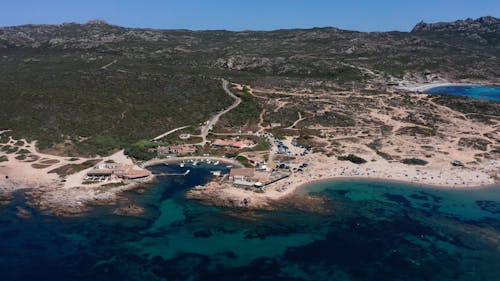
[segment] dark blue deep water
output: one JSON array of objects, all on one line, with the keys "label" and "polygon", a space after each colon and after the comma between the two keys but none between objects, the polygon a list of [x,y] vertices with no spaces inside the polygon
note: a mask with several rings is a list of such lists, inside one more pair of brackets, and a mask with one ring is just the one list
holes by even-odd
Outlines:
[{"label": "dark blue deep water", "polygon": [[482,86],[478,85],[476,86],[449,86],[437,87],[430,89],[424,92],[431,94],[441,94],[459,96],[464,96],[479,99],[481,99],[500,102],[500,86]]},{"label": "dark blue deep water", "polygon": [[[146,208],[146,214],[139,217],[124,217],[111,214],[117,206],[100,206],[82,217],[66,218],[43,215],[25,205],[23,195],[18,195],[12,204],[0,210],[0,280],[219,280],[252,280],[496,280],[500,280],[500,187],[475,190],[446,190],[425,188],[401,184],[358,180],[315,184],[288,201],[280,204],[279,211],[244,211],[209,207],[184,198],[184,192],[193,185],[205,182],[210,176],[208,166],[196,167],[188,177],[165,178],[142,193],[132,191],[126,194],[128,201]],[[19,205],[33,212],[31,217],[19,217],[16,210]],[[171,166],[157,166],[156,171],[172,170]]]}]

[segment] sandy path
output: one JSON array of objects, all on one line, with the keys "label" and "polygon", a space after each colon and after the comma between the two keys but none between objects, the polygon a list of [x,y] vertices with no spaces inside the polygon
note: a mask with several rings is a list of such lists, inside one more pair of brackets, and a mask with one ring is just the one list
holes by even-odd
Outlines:
[{"label": "sandy path", "polygon": [[298,113],[298,118],[297,120],[293,122],[294,123],[285,129],[294,129],[298,124],[299,123],[304,120],[306,119],[306,118],[302,116],[301,112],[300,111],[296,113]]},{"label": "sandy path", "polygon": [[189,125],[185,126],[184,126],[173,129],[169,131],[154,138],[153,137],[153,141],[155,141],[163,138],[175,132],[189,127]]},{"label": "sandy path", "polygon": [[117,63],[117,60],[116,59],[111,62],[101,67],[102,70],[107,70],[107,68],[116,63]]},{"label": "sandy path", "polygon": [[266,109],[263,109],[260,114],[259,116],[258,131],[258,132],[263,133],[265,131],[266,127],[263,126],[264,122],[264,116],[266,112]]}]

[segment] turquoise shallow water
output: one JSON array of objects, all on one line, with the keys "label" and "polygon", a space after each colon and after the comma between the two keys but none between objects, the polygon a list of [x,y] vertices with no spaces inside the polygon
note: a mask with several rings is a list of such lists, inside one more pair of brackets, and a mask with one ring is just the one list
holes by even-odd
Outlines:
[{"label": "turquoise shallow water", "polygon": [[479,99],[494,101],[500,101],[500,86],[483,86],[477,85],[475,86],[449,86],[437,87],[427,90],[426,93],[435,94],[439,94],[459,96],[464,96]]},{"label": "turquoise shallow water", "polygon": [[[247,211],[209,207],[183,197],[185,190],[209,179],[211,166],[191,167],[192,172],[188,177],[164,178],[144,193],[128,192],[126,197],[147,209],[146,214],[140,217],[121,217],[110,214],[115,207],[100,207],[80,218],[60,218],[39,214],[34,209],[32,218],[18,218],[16,206],[25,206],[23,197],[19,195],[13,203],[0,211],[0,280],[260,280],[500,280],[500,187],[475,190],[452,190],[425,188],[396,183],[387,183],[364,180],[325,182],[312,185],[275,211]],[[319,200],[313,202],[315,212],[303,211],[308,203],[308,194]],[[158,166],[155,171],[179,171],[176,167]]]}]

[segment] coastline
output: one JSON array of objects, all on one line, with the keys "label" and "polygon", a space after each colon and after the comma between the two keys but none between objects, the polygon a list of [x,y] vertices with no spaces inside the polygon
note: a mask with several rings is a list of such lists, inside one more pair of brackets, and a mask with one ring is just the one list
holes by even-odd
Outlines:
[{"label": "coastline", "polygon": [[123,192],[143,187],[154,182],[156,177],[152,175],[147,178],[137,181],[113,187],[105,191],[101,191],[92,187],[82,186],[70,189],[63,189],[60,185],[52,186],[46,186],[28,187],[16,190],[24,193],[27,198],[27,204],[36,208],[43,212],[65,217],[72,216],[79,216],[92,209],[92,207],[105,205],[112,206],[117,206]]},{"label": "coastline", "polygon": [[440,87],[461,86],[476,86],[480,85],[489,86],[497,86],[499,85],[494,83],[488,82],[463,82],[465,83],[457,82],[431,82],[429,83],[419,83],[411,84],[396,86],[395,88],[403,90],[418,92],[424,92],[431,89]]},{"label": "coastline", "polygon": [[500,188],[500,183],[476,186],[456,186],[427,184],[410,181],[363,176],[356,177],[350,176],[342,177],[328,177],[310,180],[306,180],[290,183],[285,190],[279,192],[276,190],[283,186],[283,182],[270,185],[268,189],[263,193],[258,193],[254,191],[233,186],[231,183],[212,181],[204,185],[194,187],[186,192],[186,198],[200,201],[205,204],[221,207],[261,210],[272,210],[276,203],[283,202],[296,196],[305,196],[303,199],[311,197],[308,191],[308,187],[321,183],[348,181],[368,181],[380,183],[394,183],[411,186],[416,188],[442,190],[471,190],[471,191],[490,188]]},{"label": "coastline", "polygon": [[454,186],[433,184],[421,183],[417,183],[413,181],[409,181],[393,179],[389,179],[377,177],[366,177],[368,176],[360,177],[349,177],[335,177],[319,179],[304,183],[297,187],[294,193],[299,193],[301,189],[307,188],[307,187],[315,184],[331,182],[348,181],[370,181],[384,183],[394,183],[413,186],[417,187],[434,189],[447,190],[469,190],[486,189],[491,188],[500,187],[500,183],[483,185],[473,186]]},{"label": "coastline", "polygon": [[[10,137],[6,144],[18,147],[19,152],[24,150],[23,154],[0,152],[0,156],[2,156],[7,160],[0,163],[0,197],[4,205],[15,191],[19,191],[26,195],[28,204],[36,207],[42,211],[64,216],[74,216],[89,210],[91,205],[113,205],[123,191],[134,189],[154,181],[155,177],[151,175],[145,178],[136,180],[123,180],[118,178],[96,183],[84,183],[84,178],[87,172],[94,168],[97,164],[109,161],[130,165],[134,165],[133,160],[126,156],[123,150],[116,151],[114,154],[100,158],[72,157],[54,155],[41,152],[36,149],[36,141],[29,142],[23,139],[17,140]],[[18,141],[22,144],[17,145]]]},{"label": "coastline", "polygon": [[424,183],[415,181],[400,179],[387,178],[372,176],[335,176],[333,177],[321,177],[310,180],[304,180],[297,182],[293,182],[287,185],[287,189],[282,192],[273,192],[276,190],[272,190],[272,195],[267,197],[272,200],[278,200],[293,196],[302,193],[300,192],[312,185],[320,183],[344,181],[371,181],[383,183],[395,183],[423,188],[446,190],[474,190],[491,188],[500,187],[500,183],[483,184],[475,185],[453,185]]},{"label": "coastline", "polygon": [[187,193],[190,198],[198,199],[217,206],[240,207],[255,209],[267,208],[272,203],[301,193],[304,188],[319,182],[350,180],[364,180],[382,182],[392,182],[424,188],[430,188],[446,190],[474,190],[499,186],[499,179],[492,176],[495,170],[500,165],[499,161],[493,161],[485,168],[480,166],[464,168],[451,166],[449,159],[444,159],[424,166],[408,165],[398,162],[387,161],[378,156],[371,154],[362,155],[363,158],[373,160],[360,165],[345,161],[341,161],[336,158],[315,153],[302,158],[300,163],[309,163],[309,167],[303,172],[294,172],[289,177],[265,186],[265,192],[261,193],[251,189],[245,189],[235,186],[228,182],[213,181],[203,186],[195,187]]},{"label": "coastline", "polygon": [[[493,160],[488,164],[464,168],[450,167],[451,159],[458,159],[467,163],[467,155],[460,151],[454,151],[443,158],[439,158],[425,166],[406,165],[399,162],[388,161],[370,151],[359,155],[371,161],[361,165],[339,160],[335,157],[329,157],[320,153],[314,153],[300,158],[296,164],[309,163],[309,167],[305,171],[292,173],[289,177],[266,186],[264,194],[252,189],[245,189],[234,186],[230,183],[214,180],[204,185],[191,188],[187,193],[187,197],[200,200],[217,206],[252,208],[268,208],[271,203],[299,193],[308,186],[321,182],[348,180],[366,180],[382,182],[393,182],[426,188],[451,189],[476,189],[499,185],[499,178],[494,176],[494,171],[500,167],[500,161]],[[142,180],[102,188],[96,185],[84,185],[76,184],[91,167],[67,176],[65,182],[57,178],[50,170],[70,162],[66,157],[52,157],[60,161],[57,165],[41,169],[31,168],[31,162],[25,163],[10,157],[10,161],[3,164],[0,174],[4,173],[10,175],[9,179],[0,179],[0,190],[4,193],[18,189],[29,189],[26,193],[31,199],[31,203],[43,210],[52,212],[59,215],[78,215],[90,209],[92,205],[115,205],[120,193],[145,185],[154,181],[156,177],[152,175]],[[144,168],[165,163],[177,163],[186,162],[190,160],[219,162],[236,167],[244,167],[241,163],[233,159],[213,156],[188,156],[160,159],[153,159],[139,164]],[[111,159],[121,162],[133,162],[120,151],[112,155],[98,159],[102,162]],[[38,153],[43,160],[51,156]],[[78,163],[89,160],[81,158]]]}]

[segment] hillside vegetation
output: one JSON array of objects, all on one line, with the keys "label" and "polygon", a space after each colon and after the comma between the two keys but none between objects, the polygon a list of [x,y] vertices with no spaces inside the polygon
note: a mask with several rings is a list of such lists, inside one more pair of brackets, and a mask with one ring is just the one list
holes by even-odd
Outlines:
[{"label": "hillside vegetation", "polygon": [[[14,136],[38,140],[40,148],[48,148],[64,142],[71,143],[80,154],[104,154],[116,148],[130,148],[134,143],[151,138],[176,127],[187,125],[196,128],[214,113],[230,105],[232,100],[222,89],[220,81],[222,77],[234,82],[270,88],[277,87],[283,89],[304,87],[346,90],[371,84],[381,91],[401,80],[421,82],[439,77],[447,80],[478,79],[498,82],[498,72],[500,45],[499,19],[493,18],[482,18],[469,24],[453,24],[433,26],[421,24],[412,32],[365,33],[328,28],[281,30],[265,32],[246,32],[130,29],[95,21],[87,24],[33,25],[0,28],[0,129],[11,129]],[[222,119],[220,126],[256,125],[263,105],[246,93],[241,93],[245,103]],[[288,116],[284,124],[292,122],[304,107],[288,112],[269,112],[264,118],[267,123],[272,116]],[[306,122],[335,120],[340,116],[322,115]],[[350,126],[353,121],[343,120]],[[457,101],[448,103],[458,106]]]}]

